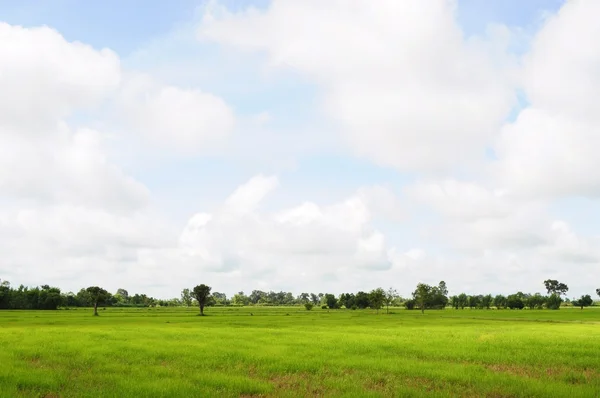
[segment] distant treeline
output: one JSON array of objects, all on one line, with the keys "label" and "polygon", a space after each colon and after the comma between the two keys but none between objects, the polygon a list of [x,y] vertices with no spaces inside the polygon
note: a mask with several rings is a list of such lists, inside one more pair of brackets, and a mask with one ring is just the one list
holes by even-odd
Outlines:
[{"label": "distant treeline", "polygon": [[[443,309],[447,307],[458,309],[468,308],[473,309],[526,309],[558,309],[562,305],[568,304],[582,308],[594,304],[591,295],[584,295],[577,299],[569,300],[566,296],[568,289],[567,285],[556,280],[543,281],[548,295],[517,292],[509,295],[472,295],[462,294],[449,296],[446,284],[443,280],[437,285],[418,284],[410,298],[401,297],[393,287],[386,290],[380,288],[365,292],[335,294],[325,293],[302,293],[296,296],[289,292],[281,292],[254,290],[248,295],[241,291],[229,298],[224,293],[216,292],[210,293],[211,288],[205,285],[200,285],[193,289],[183,289],[181,297],[167,300],[154,298],[143,294],[130,294],[126,289],[118,289],[114,294],[96,286],[83,289],[76,293],[70,292],[64,293],[58,288],[47,285],[31,288],[22,285],[17,288],[11,287],[10,282],[0,280],[0,309],[29,309],[54,310],[60,307],[96,307],[99,305],[109,307],[154,307],[203,306],[282,306],[303,305],[308,311],[316,306],[326,309],[364,309],[369,308],[377,310],[385,308],[402,306],[410,310]],[[197,291],[198,287],[204,287],[200,297]],[[600,288],[595,292],[600,296]]]}]

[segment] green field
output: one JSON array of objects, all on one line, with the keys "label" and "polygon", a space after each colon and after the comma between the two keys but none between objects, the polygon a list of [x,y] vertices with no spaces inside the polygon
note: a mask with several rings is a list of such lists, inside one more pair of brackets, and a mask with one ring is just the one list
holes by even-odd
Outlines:
[{"label": "green field", "polygon": [[100,317],[93,317],[90,309],[47,311],[0,311],[0,395],[5,396],[66,397],[75,396],[102,397],[140,397],[354,396],[573,397],[600,397],[600,308],[548,310],[447,310],[420,312],[396,309],[388,316],[386,312],[314,309],[310,312],[298,307],[208,308],[206,317],[196,316],[198,310],[179,308],[109,309],[100,311]]}]

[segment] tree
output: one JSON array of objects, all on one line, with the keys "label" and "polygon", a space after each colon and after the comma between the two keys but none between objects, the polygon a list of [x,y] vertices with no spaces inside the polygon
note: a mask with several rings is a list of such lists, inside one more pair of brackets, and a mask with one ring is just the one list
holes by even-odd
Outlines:
[{"label": "tree", "polygon": [[386,314],[389,314],[389,307],[398,296],[398,294],[397,290],[396,290],[391,287],[385,292],[384,299],[386,307]]},{"label": "tree", "polygon": [[561,283],[557,280],[549,280],[551,279],[543,281],[549,295],[556,294],[559,296],[564,295],[566,295],[567,291],[569,290],[567,285],[563,283]]},{"label": "tree", "polygon": [[355,305],[355,295],[352,293],[342,293],[339,299],[339,303],[345,307],[345,308],[350,309]]},{"label": "tree", "polygon": [[547,297],[546,300],[546,308],[556,310],[560,309],[560,306],[562,302],[562,299],[559,294],[554,293]]},{"label": "tree", "polygon": [[238,305],[248,305],[250,301],[249,297],[245,295],[243,291],[241,291],[234,295],[232,300],[233,304]]},{"label": "tree", "polygon": [[459,300],[458,296],[454,295],[450,297],[451,306],[455,309],[458,309],[459,307]]},{"label": "tree", "polygon": [[413,293],[413,297],[416,303],[420,308],[422,313],[424,313],[425,308],[430,296],[432,290],[431,286],[423,283],[419,283],[416,289]]},{"label": "tree", "polygon": [[508,296],[506,300],[506,306],[511,309],[522,309],[526,306],[523,300],[523,293],[519,293],[511,295]]},{"label": "tree", "polygon": [[328,294],[330,293],[324,295],[327,306],[331,309],[335,309],[337,305],[337,301],[336,297],[332,294]]},{"label": "tree", "polygon": [[251,303],[256,304],[262,301],[266,298],[267,294],[267,293],[264,292],[259,290],[253,290],[249,296],[249,297]]},{"label": "tree", "polygon": [[313,305],[315,305],[319,304],[320,300],[319,296],[313,293],[311,293],[310,296],[310,301],[311,301]]},{"label": "tree", "polygon": [[359,291],[356,295],[354,304],[359,308],[364,309],[369,307],[370,305],[370,301],[369,294],[365,292],[361,291]]},{"label": "tree", "polygon": [[185,288],[187,289],[183,289],[181,293],[181,299],[182,303],[188,307],[192,304],[192,295],[189,289]]},{"label": "tree", "polygon": [[461,309],[464,309],[466,305],[467,307],[468,301],[468,297],[465,293],[461,293],[458,297],[458,305],[459,305]]},{"label": "tree", "polygon": [[125,302],[128,302],[129,300],[129,296],[128,291],[122,288],[119,288],[116,293],[116,294],[121,296]]},{"label": "tree", "polygon": [[600,288],[596,289],[596,293],[599,297],[600,295]]},{"label": "tree", "polygon": [[202,284],[197,286],[193,288],[192,296],[197,300],[200,311],[200,315],[204,317],[204,308],[210,300],[211,296],[210,292],[212,288],[206,285]]},{"label": "tree", "polygon": [[498,309],[503,308],[506,306],[506,301],[507,301],[506,297],[500,294],[495,296],[493,302],[494,306]]},{"label": "tree", "polygon": [[382,308],[386,298],[386,293],[382,288],[378,288],[373,290],[369,293],[369,304],[370,308],[375,309],[377,310],[377,314],[380,308]]},{"label": "tree", "polygon": [[303,303],[307,303],[310,301],[310,297],[309,293],[300,293],[302,294],[298,295],[297,300],[299,303],[305,304]]},{"label": "tree", "polygon": [[590,306],[594,303],[590,295],[583,295],[577,300],[573,300],[572,302],[574,306],[578,306],[582,309],[585,307]]},{"label": "tree", "polygon": [[8,309],[10,306],[10,299],[11,291],[10,284],[8,281],[4,280],[0,280],[0,309]]},{"label": "tree", "polygon": [[536,293],[536,294],[528,296],[526,299],[526,304],[530,309],[534,309],[537,308],[541,309],[546,302],[546,298],[539,293]]},{"label": "tree", "polygon": [[218,304],[222,305],[226,305],[228,304],[227,299],[227,297],[225,293],[215,292],[212,295],[217,305]]},{"label": "tree", "polygon": [[305,309],[309,311],[312,310],[312,309],[314,305],[311,302],[308,302],[304,303],[304,305]]},{"label": "tree", "polygon": [[88,287],[85,291],[89,296],[94,308],[94,316],[98,316],[97,308],[98,304],[104,302],[108,297],[109,293],[104,289],[97,286],[91,286],[93,287]]},{"label": "tree", "polygon": [[59,288],[53,287],[48,286],[50,285],[43,285],[41,289],[38,294],[38,304],[37,308],[41,309],[50,310],[56,310],[60,304],[62,300]]},{"label": "tree", "polygon": [[426,304],[427,307],[432,308],[444,309],[448,303],[449,300],[447,296],[448,292],[446,284],[444,281],[440,281],[438,286],[432,286],[429,298]]},{"label": "tree", "polygon": [[481,301],[482,307],[487,308],[485,309],[490,309],[491,304],[492,306],[493,298],[491,294],[489,294],[484,296],[483,296]]},{"label": "tree", "polygon": [[471,309],[476,308],[480,306],[481,300],[482,297],[477,295],[471,295],[469,296],[468,297],[468,305]]}]

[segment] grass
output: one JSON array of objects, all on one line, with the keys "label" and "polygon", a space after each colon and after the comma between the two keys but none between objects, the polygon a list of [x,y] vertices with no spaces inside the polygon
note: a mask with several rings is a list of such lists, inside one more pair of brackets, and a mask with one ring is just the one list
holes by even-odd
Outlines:
[{"label": "grass", "polygon": [[107,309],[94,318],[92,309],[45,311],[0,311],[0,397],[169,397],[192,396],[243,397],[258,396],[322,396],[543,397],[600,397],[600,308],[520,311],[500,310],[450,310],[419,312],[396,309],[389,315],[367,311],[306,309],[294,307],[234,308],[207,308],[205,317],[196,316],[197,309],[176,308],[128,309]]}]

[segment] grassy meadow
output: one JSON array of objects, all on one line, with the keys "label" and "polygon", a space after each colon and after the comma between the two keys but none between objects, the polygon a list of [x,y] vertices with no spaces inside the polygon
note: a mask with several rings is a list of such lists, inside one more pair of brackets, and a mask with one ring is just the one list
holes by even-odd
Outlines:
[{"label": "grassy meadow", "polygon": [[548,310],[444,310],[420,312],[395,309],[389,315],[367,311],[306,309],[298,307],[208,307],[205,318],[197,316],[197,308],[161,308],[125,309],[108,308],[93,318],[91,309],[47,311],[0,311],[0,397],[200,397],[301,396],[499,397],[600,397],[600,308]]}]

